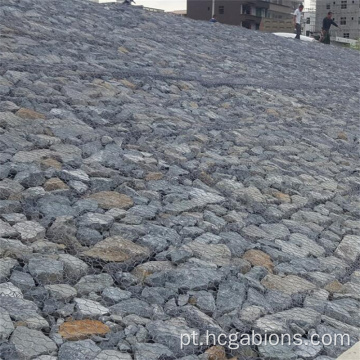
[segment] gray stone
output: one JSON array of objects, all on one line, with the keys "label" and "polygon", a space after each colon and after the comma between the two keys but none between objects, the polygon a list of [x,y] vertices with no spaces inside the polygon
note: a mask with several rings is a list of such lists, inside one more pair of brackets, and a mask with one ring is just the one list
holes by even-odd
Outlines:
[{"label": "gray stone", "polygon": [[37,305],[34,302],[20,298],[13,297],[7,296],[1,296],[1,308],[8,312],[10,316],[16,319],[21,319],[35,315],[37,313],[38,309]]},{"label": "gray stone", "polygon": [[92,292],[100,292],[104,290],[106,288],[113,285],[114,282],[112,277],[108,274],[104,273],[97,275],[89,275],[82,277],[78,283],[74,286],[80,295],[83,295],[88,294]]},{"label": "gray stone", "polygon": [[[166,273],[161,274],[161,284],[167,282],[172,284],[173,286],[183,290],[207,290],[212,287],[220,283],[224,275],[215,270],[208,268],[202,268],[194,266],[190,266],[188,267],[178,267],[177,269],[171,270]],[[151,275],[145,280],[149,281]]]},{"label": "gray stone", "polygon": [[0,284],[0,297],[2,296],[6,296],[19,298],[23,298],[23,295],[21,290],[10,282],[8,282]]},{"label": "gray stone", "polygon": [[78,226],[81,227],[85,227],[101,231],[110,229],[114,221],[113,217],[108,215],[93,213],[87,213],[79,218]]},{"label": "gray stone", "polygon": [[309,308],[294,308],[289,310],[284,311],[271,315],[267,315],[255,321],[254,327],[259,331],[263,332],[264,334],[266,330],[269,333],[286,333],[287,329],[287,325],[290,321],[295,324],[299,326],[306,331],[316,326],[320,323],[321,319],[321,314],[314,310]]},{"label": "gray stone", "polygon": [[80,199],[82,200],[78,200],[72,207],[77,213],[77,214],[82,215],[87,212],[96,212],[98,208],[98,204],[95,200],[91,199]]},{"label": "gray stone", "polygon": [[339,245],[336,250],[335,253],[337,255],[341,258],[350,263],[354,263],[359,255],[360,255],[360,236],[350,235],[348,235],[344,237]]},{"label": "gray stone", "polygon": [[84,228],[79,228],[76,234],[76,236],[81,245],[88,246],[92,246],[104,239],[100,232],[94,229],[86,228],[87,227]]},{"label": "gray stone", "polygon": [[65,302],[69,301],[75,297],[76,297],[77,293],[76,289],[69,285],[65,284],[57,284],[55,285],[48,285],[44,286],[49,292],[52,297],[56,299],[65,301]]},{"label": "gray stone", "polygon": [[130,354],[124,353],[119,351],[111,350],[103,350],[93,359],[96,360],[132,360],[132,358]]},{"label": "gray stone", "polygon": [[212,294],[206,291],[199,291],[197,292],[189,292],[191,301],[192,305],[193,304],[206,314],[210,316],[212,316],[212,315],[216,308],[215,300]]},{"label": "gray stone", "polygon": [[74,301],[76,305],[76,308],[80,315],[84,316],[85,317],[96,318],[109,313],[109,309],[103,306],[98,302],[86,299],[76,298],[75,297]]},{"label": "gray stone", "polygon": [[159,360],[165,358],[171,360],[171,359],[175,359],[175,357],[172,351],[167,347],[163,345],[159,344],[142,344],[140,343],[135,345],[134,351],[135,355],[135,360]]},{"label": "gray stone", "polygon": [[36,330],[29,329],[22,326],[20,326],[15,329],[10,339],[10,343],[14,345],[16,350],[17,356],[21,359],[30,359],[40,355],[47,354],[51,354],[57,350],[57,347],[55,343],[41,332]]},{"label": "gray stone", "polygon": [[80,243],[76,240],[76,228],[74,224],[73,217],[71,216],[61,216],[57,217],[50,227],[48,229],[46,234],[48,239],[55,243],[66,245],[69,249],[73,249],[77,251],[81,247]]},{"label": "gray stone", "polygon": [[291,295],[304,292],[307,292],[316,288],[316,286],[310,282],[297,276],[289,275],[283,278],[279,276],[275,275],[268,275],[260,282],[267,288],[273,290],[277,290],[287,294]]},{"label": "gray stone", "polygon": [[15,329],[12,321],[8,313],[4,309],[0,308],[0,339],[3,340],[7,340],[7,339]]},{"label": "gray stone", "polygon": [[137,242],[141,245],[146,247],[157,253],[162,251],[166,249],[169,245],[167,239],[161,236],[147,235],[138,240]]},{"label": "gray stone", "polygon": [[186,261],[193,256],[193,253],[190,248],[186,247],[181,247],[181,248],[173,250],[170,253],[171,261],[176,264],[179,264]]},{"label": "gray stone", "polygon": [[22,185],[20,185],[18,181],[13,180],[9,179],[5,179],[1,181],[0,182],[0,200],[10,200],[11,197],[15,197],[19,195],[24,189]]},{"label": "gray stone", "polygon": [[219,289],[217,294],[216,303],[216,312],[217,316],[223,315],[241,307],[246,297],[246,288],[245,283],[238,281],[231,280],[224,282],[220,283]]},{"label": "gray stone", "polygon": [[142,298],[148,302],[148,303],[153,304],[163,305],[170,297],[175,295],[175,292],[170,289],[158,287],[145,287],[141,294]]},{"label": "gray stone", "polygon": [[108,287],[103,290],[102,295],[103,299],[111,304],[114,304],[120,301],[128,299],[131,297],[132,293],[128,291],[122,290],[118,288],[112,287]]},{"label": "gray stone", "polygon": [[117,315],[126,316],[132,314],[147,318],[151,318],[153,313],[153,311],[149,304],[147,302],[137,299],[129,299],[121,301],[118,303],[110,307],[110,311],[112,315]]},{"label": "gray stone", "polygon": [[21,239],[24,241],[35,242],[33,241],[44,239],[45,235],[45,231],[46,229],[38,223],[34,221],[28,221],[24,222],[19,222],[17,223],[13,226],[16,231],[20,233]]},{"label": "gray stone", "polygon": [[293,352],[294,346],[284,344],[284,345],[280,344],[276,345],[266,344],[261,344],[258,348],[259,353],[262,358],[270,360],[294,360],[297,358],[297,354]]},{"label": "gray stone", "polygon": [[268,234],[268,238],[272,240],[279,239],[283,240],[287,239],[290,235],[290,232],[286,226],[280,223],[276,224],[261,224],[260,227],[263,230]]},{"label": "gray stone", "polygon": [[147,206],[139,205],[135,205],[130,209],[128,210],[128,214],[140,217],[146,219],[153,219],[155,218],[157,213],[158,213],[158,208],[153,206]]},{"label": "gray stone", "polygon": [[12,227],[7,223],[1,220],[0,221],[0,237],[9,238],[13,237],[17,237],[18,233],[16,229]]},{"label": "gray stone", "polygon": [[42,185],[45,181],[44,173],[35,168],[28,171],[29,170],[22,171],[16,174],[14,180],[18,181],[20,184],[26,188],[37,187]]},{"label": "gray stone", "polygon": [[63,282],[64,268],[63,263],[57,260],[52,259],[48,258],[32,258],[29,262],[29,271],[33,278],[38,282],[42,284],[48,284],[61,283]]},{"label": "gray stone", "polygon": [[3,214],[1,217],[7,222],[11,225],[13,225],[19,222],[23,222],[26,221],[26,216],[23,214],[13,213],[11,214]]},{"label": "gray stone", "polygon": [[219,266],[225,266],[230,264],[231,253],[229,249],[226,245],[222,244],[205,244],[199,241],[193,241],[184,246],[185,248],[189,248],[195,256],[203,260],[208,261],[215,264]]},{"label": "gray stone", "polygon": [[3,282],[7,280],[10,276],[11,272],[13,268],[19,265],[18,261],[15,259],[9,257],[5,257],[0,259],[0,282]]},{"label": "gray stone", "polygon": [[91,360],[95,359],[97,355],[101,352],[101,348],[96,345],[94,341],[90,340],[80,340],[82,341],[67,342],[60,346],[58,356],[58,360]]},{"label": "gray stone", "polygon": [[79,169],[75,170],[63,170],[59,175],[59,176],[62,180],[67,181],[74,180],[82,182],[87,182],[90,180],[88,175],[83,170]]},{"label": "gray stone", "polygon": [[15,200],[0,200],[0,214],[7,214],[17,212],[21,212],[22,209],[21,206],[20,202]]},{"label": "gray stone", "polygon": [[195,340],[199,341],[199,330],[189,327],[183,319],[179,318],[175,318],[167,321],[152,321],[146,325],[147,330],[148,330],[151,337],[155,343],[161,344],[169,348],[177,357],[192,354],[197,350],[198,346],[192,343],[182,349],[181,350],[181,345],[179,340],[182,336],[195,334]]},{"label": "gray stone", "polygon": [[267,233],[260,228],[254,225],[251,225],[241,229],[241,234],[245,239],[254,240],[260,239],[263,238],[267,238]]},{"label": "gray stone", "polygon": [[202,334],[207,331],[212,334],[220,335],[224,330],[219,326],[215,320],[201,311],[197,307],[190,305],[185,305],[181,310],[181,316],[185,318],[190,327],[198,328]]},{"label": "gray stone", "polygon": [[273,291],[271,290],[266,292],[265,297],[266,302],[270,305],[272,309],[276,312],[282,311],[292,307],[292,300],[291,296],[279,291]]},{"label": "gray stone", "polygon": [[64,278],[75,282],[79,280],[85,275],[86,275],[89,270],[89,266],[83,261],[79,259],[74,256],[67,254],[60,254],[58,258],[63,264],[64,270]]}]

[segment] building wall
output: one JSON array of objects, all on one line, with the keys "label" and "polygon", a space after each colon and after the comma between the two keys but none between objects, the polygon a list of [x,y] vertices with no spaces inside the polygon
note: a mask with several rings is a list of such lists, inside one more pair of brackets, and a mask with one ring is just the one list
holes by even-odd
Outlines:
[{"label": "building wall", "polygon": [[210,20],[213,14],[212,13],[212,1],[210,0],[195,1],[191,0],[187,0],[187,11],[188,17],[199,20]]},{"label": "building wall", "polygon": [[[339,26],[339,28],[332,26],[330,30],[332,37],[338,36],[339,37],[348,37],[351,39],[358,39],[360,36],[360,15],[359,8],[360,4],[359,0],[317,0],[316,5],[316,21],[315,23],[316,31],[320,31],[322,26],[323,19],[329,11],[333,12],[332,16],[334,20]],[[341,24],[342,22],[346,22],[346,24]]]},{"label": "building wall", "polygon": [[261,31],[268,32],[281,32],[290,33],[294,32],[294,27],[293,22],[290,18],[290,20],[275,20],[267,18],[263,18],[261,22],[260,29]]},{"label": "building wall", "polygon": [[[215,13],[219,22],[234,25],[241,25],[251,29],[259,29],[262,18],[269,18],[279,20],[287,20],[291,19],[295,4],[293,0],[238,0],[215,0]],[[187,0],[187,13],[190,18],[201,20],[209,20],[212,16],[212,0]],[[273,24],[281,24],[278,22],[273,22]]]},{"label": "building wall", "polygon": [[303,11],[302,33],[302,35],[306,36],[310,36],[316,33],[316,25],[315,27],[316,15],[315,10],[309,10],[305,9],[305,11]]}]

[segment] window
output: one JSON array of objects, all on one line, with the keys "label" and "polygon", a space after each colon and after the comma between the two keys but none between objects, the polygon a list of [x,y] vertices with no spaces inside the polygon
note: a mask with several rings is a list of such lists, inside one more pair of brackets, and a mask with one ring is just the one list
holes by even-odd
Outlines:
[{"label": "window", "polygon": [[330,4],[327,4],[326,7],[327,10],[330,10]]},{"label": "window", "polygon": [[306,20],[306,24],[310,24],[310,18],[309,16]]},{"label": "window", "polygon": [[341,9],[347,9],[347,0],[342,0],[341,3]]},{"label": "window", "polygon": [[343,37],[345,38],[349,38],[349,33],[343,33]]},{"label": "window", "polygon": [[210,11],[210,7],[208,7],[208,11]]},{"label": "window", "polygon": [[219,14],[224,14],[224,6],[219,6]]},{"label": "window", "polygon": [[346,17],[341,17],[340,20],[340,25],[346,25]]}]

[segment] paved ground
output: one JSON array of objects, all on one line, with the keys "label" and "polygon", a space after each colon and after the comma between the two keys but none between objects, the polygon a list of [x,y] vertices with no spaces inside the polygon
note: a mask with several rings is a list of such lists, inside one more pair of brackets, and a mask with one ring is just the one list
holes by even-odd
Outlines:
[{"label": "paved ground", "polygon": [[[98,359],[146,360],[159,359],[304,359],[333,360],[350,346],[307,344],[313,334],[348,334],[352,346],[358,340],[360,324],[359,220],[359,53],[352,50],[292,40],[230,26],[200,22],[115,4],[107,6],[80,1],[10,0],[0,3],[0,296],[0,359]],[[267,334],[300,334],[306,343],[280,346],[258,345],[214,348],[193,344],[181,349],[180,337],[193,331],[203,337],[207,330],[214,335],[257,331],[265,341]]]}]

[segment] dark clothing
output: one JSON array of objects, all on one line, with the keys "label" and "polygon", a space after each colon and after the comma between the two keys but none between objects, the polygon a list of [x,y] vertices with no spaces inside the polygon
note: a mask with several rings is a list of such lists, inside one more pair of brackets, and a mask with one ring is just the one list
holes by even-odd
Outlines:
[{"label": "dark clothing", "polygon": [[329,30],[332,24],[333,25],[336,27],[338,27],[338,26],[333,20],[326,17],[323,20],[323,24],[322,29],[326,31],[330,31]]},{"label": "dark clothing", "polygon": [[338,27],[338,26],[333,20],[328,18],[329,17],[325,17],[323,20],[322,33],[320,40],[320,42],[321,42],[325,44],[330,44],[330,29],[331,25]]},{"label": "dark clothing", "polygon": [[295,39],[300,39],[301,29],[301,25],[297,23],[296,24],[296,35]]},{"label": "dark clothing", "polygon": [[322,42],[325,44],[330,44],[330,32],[328,31],[323,30],[323,35]]}]

